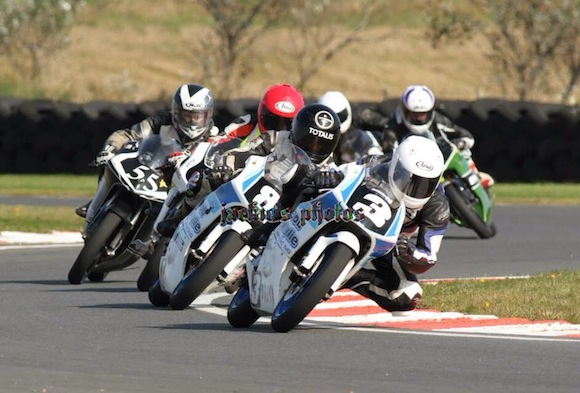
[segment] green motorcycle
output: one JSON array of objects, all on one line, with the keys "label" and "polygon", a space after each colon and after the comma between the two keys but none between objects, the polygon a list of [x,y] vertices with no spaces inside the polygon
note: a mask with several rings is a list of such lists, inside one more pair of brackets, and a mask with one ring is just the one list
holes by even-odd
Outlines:
[{"label": "green motorcycle", "polygon": [[458,148],[454,144],[443,139],[437,141],[445,159],[445,169],[442,176],[441,183],[449,202],[451,214],[450,220],[456,225],[474,230],[480,238],[485,239],[493,237],[497,232],[496,226],[491,219],[491,214],[493,205],[493,201],[487,190],[482,186],[479,176],[471,170],[467,161],[460,153]]}]

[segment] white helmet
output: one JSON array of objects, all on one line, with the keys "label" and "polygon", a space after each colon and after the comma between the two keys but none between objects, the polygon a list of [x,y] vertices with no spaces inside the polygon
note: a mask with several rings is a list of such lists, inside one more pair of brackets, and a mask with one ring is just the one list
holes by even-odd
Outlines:
[{"label": "white helmet", "polygon": [[412,133],[419,135],[423,135],[427,132],[433,121],[434,117],[435,96],[427,86],[421,85],[410,85],[405,90],[401,96],[400,100],[400,104],[398,108],[397,119],[400,123],[401,120]]},{"label": "white helmet", "polygon": [[406,207],[417,209],[421,209],[432,195],[437,187],[444,168],[444,161],[442,153],[435,142],[425,137],[411,135],[403,140],[394,151],[392,159],[389,167],[389,184],[396,199],[403,201]]},{"label": "white helmet", "polygon": [[343,135],[350,127],[352,123],[352,111],[351,106],[348,100],[342,92],[336,91],[328,91],[319,97],[317,102],[320,104],[326,105],[336,112],[341,122],[340,129]]}]

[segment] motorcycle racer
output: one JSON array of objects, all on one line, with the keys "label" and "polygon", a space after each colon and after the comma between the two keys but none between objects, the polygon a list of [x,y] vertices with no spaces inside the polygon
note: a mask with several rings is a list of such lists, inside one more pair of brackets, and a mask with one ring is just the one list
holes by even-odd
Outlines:
[{"label": "motorcycle racer", "polygon": [[[416,136],[410,136],[396,148],[392,157],[388,155],[368,157],[367,164],[373,168],[380,168],[380,163],[388,162],[388,177],[391,188],[396,198],[405,202],[406,215],[396,247],[388,254],[372,261],[347,281],[342,288],[349,288],[376,302],[379,306],[389,311],[406,311],[415,309],[423,293],[415,275],[423,273],[435,265],[440,247],[449,222],[449,205],[446,197],[437,187],[444,165],[443,156],[435,143],[427,139]],[[420,170],[415,164],[418,159],[432,163],[435,177],[423,178]],[[412,179],[418,183],[409,187],[400,186],[401,182],[392,177],[398,174],[407,174],[400,179]],[[414,243],[411,239],[416,234]]]},{"label": "motorcycle racer", "polygon": [[[482,185],[486,188],[491,187],[496,181],[487,173],[478,171],[472,158],[471,148],[475,145],[475,139],[470,131],[459,126],[440,112],[435,109],[435,95],[426,85],[409,85],[403,92],[393,115],[387,119],[381,132],[375,133],[384,152],[388,152],[393,150],[402,139],[409,135],[415,135],[424,136],[434,140],[439,138],[443,138],[457,146],[463,156],[468,162],[472,170],[480,176]],[[381,117],[375,115],[376,119]]]},{"label": "motorcycle racer", "polygon": [[288,84],[276,84],[269,87],[264,94],[260,102],[256,113],[250,113],[237,118],[224,128],[224,132],[228,138],[238,138],[245,139],[242,145],[256,139],[260,134],[270,130],[277,131],[290,129],[292,120],[296,114],[304,105],[304,100],[302,96],[295,88]]},{"label": "motorcycle racer", "polygon": [[[128,128],[114,131],[106,140],[101,150],[97,155],[95,163],[99,171],[99,181],[102,174],[102,168],[127,142],[141,140],[153,134],[158,134],[164,139],[168,140],[172,139],[178,142],[184,150],[171,155],[167,160],[170,165],[176,166],[187,158],[186,150],[194,147],[198,143],[218,134],[220,130],[214,125],[213,118],[214,101],[209,89],[201,85],[195,84],[183,84],[177,88],[172,98],[170,111],[159,112]],[[95,212],[90,209],[91,201],[76,209],[76,214],[90,222]],[[93,201],[99,193],[99,186]]]}]

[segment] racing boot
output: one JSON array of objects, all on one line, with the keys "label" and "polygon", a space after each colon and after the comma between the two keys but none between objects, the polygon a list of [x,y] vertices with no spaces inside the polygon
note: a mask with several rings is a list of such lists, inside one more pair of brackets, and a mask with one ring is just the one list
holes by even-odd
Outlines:
[{"label": "racing boot", "polygon": [[275,228],[279,224],[276,222],[270,222],[258,226],[252,229],[243,232],[240,236],[243,242],[252,248],[255,249],[266,245],[268,238],[270,234]]},{"label": "racing boot", "polygon": [[75,212],[78,216],[82,218],[86,218],[87,212],[88,207],[92,201],[90,201],[85,204],[76,208],[75,211]]},{"label": "racing boot", "polygon": [[168,238],[172,237],[179,224],[183,218],[178,216],[174,217],[160,221],[157,225],[156,230],[161,236]]}]

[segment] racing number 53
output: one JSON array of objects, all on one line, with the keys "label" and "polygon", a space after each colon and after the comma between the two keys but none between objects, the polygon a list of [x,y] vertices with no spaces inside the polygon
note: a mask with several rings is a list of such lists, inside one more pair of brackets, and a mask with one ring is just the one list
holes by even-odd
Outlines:
[{"label": "racing number 53", "polygon": [[158,190],[157,180],[160,179],[158,175],[152,172],[150,168],[144,165],[141,165],[126,173],[126,177],[131,180],[132,184],[139,181],[147,176],[148,176],[147,182],[151,187],[144,187],[144,190],[154,192]]}]

